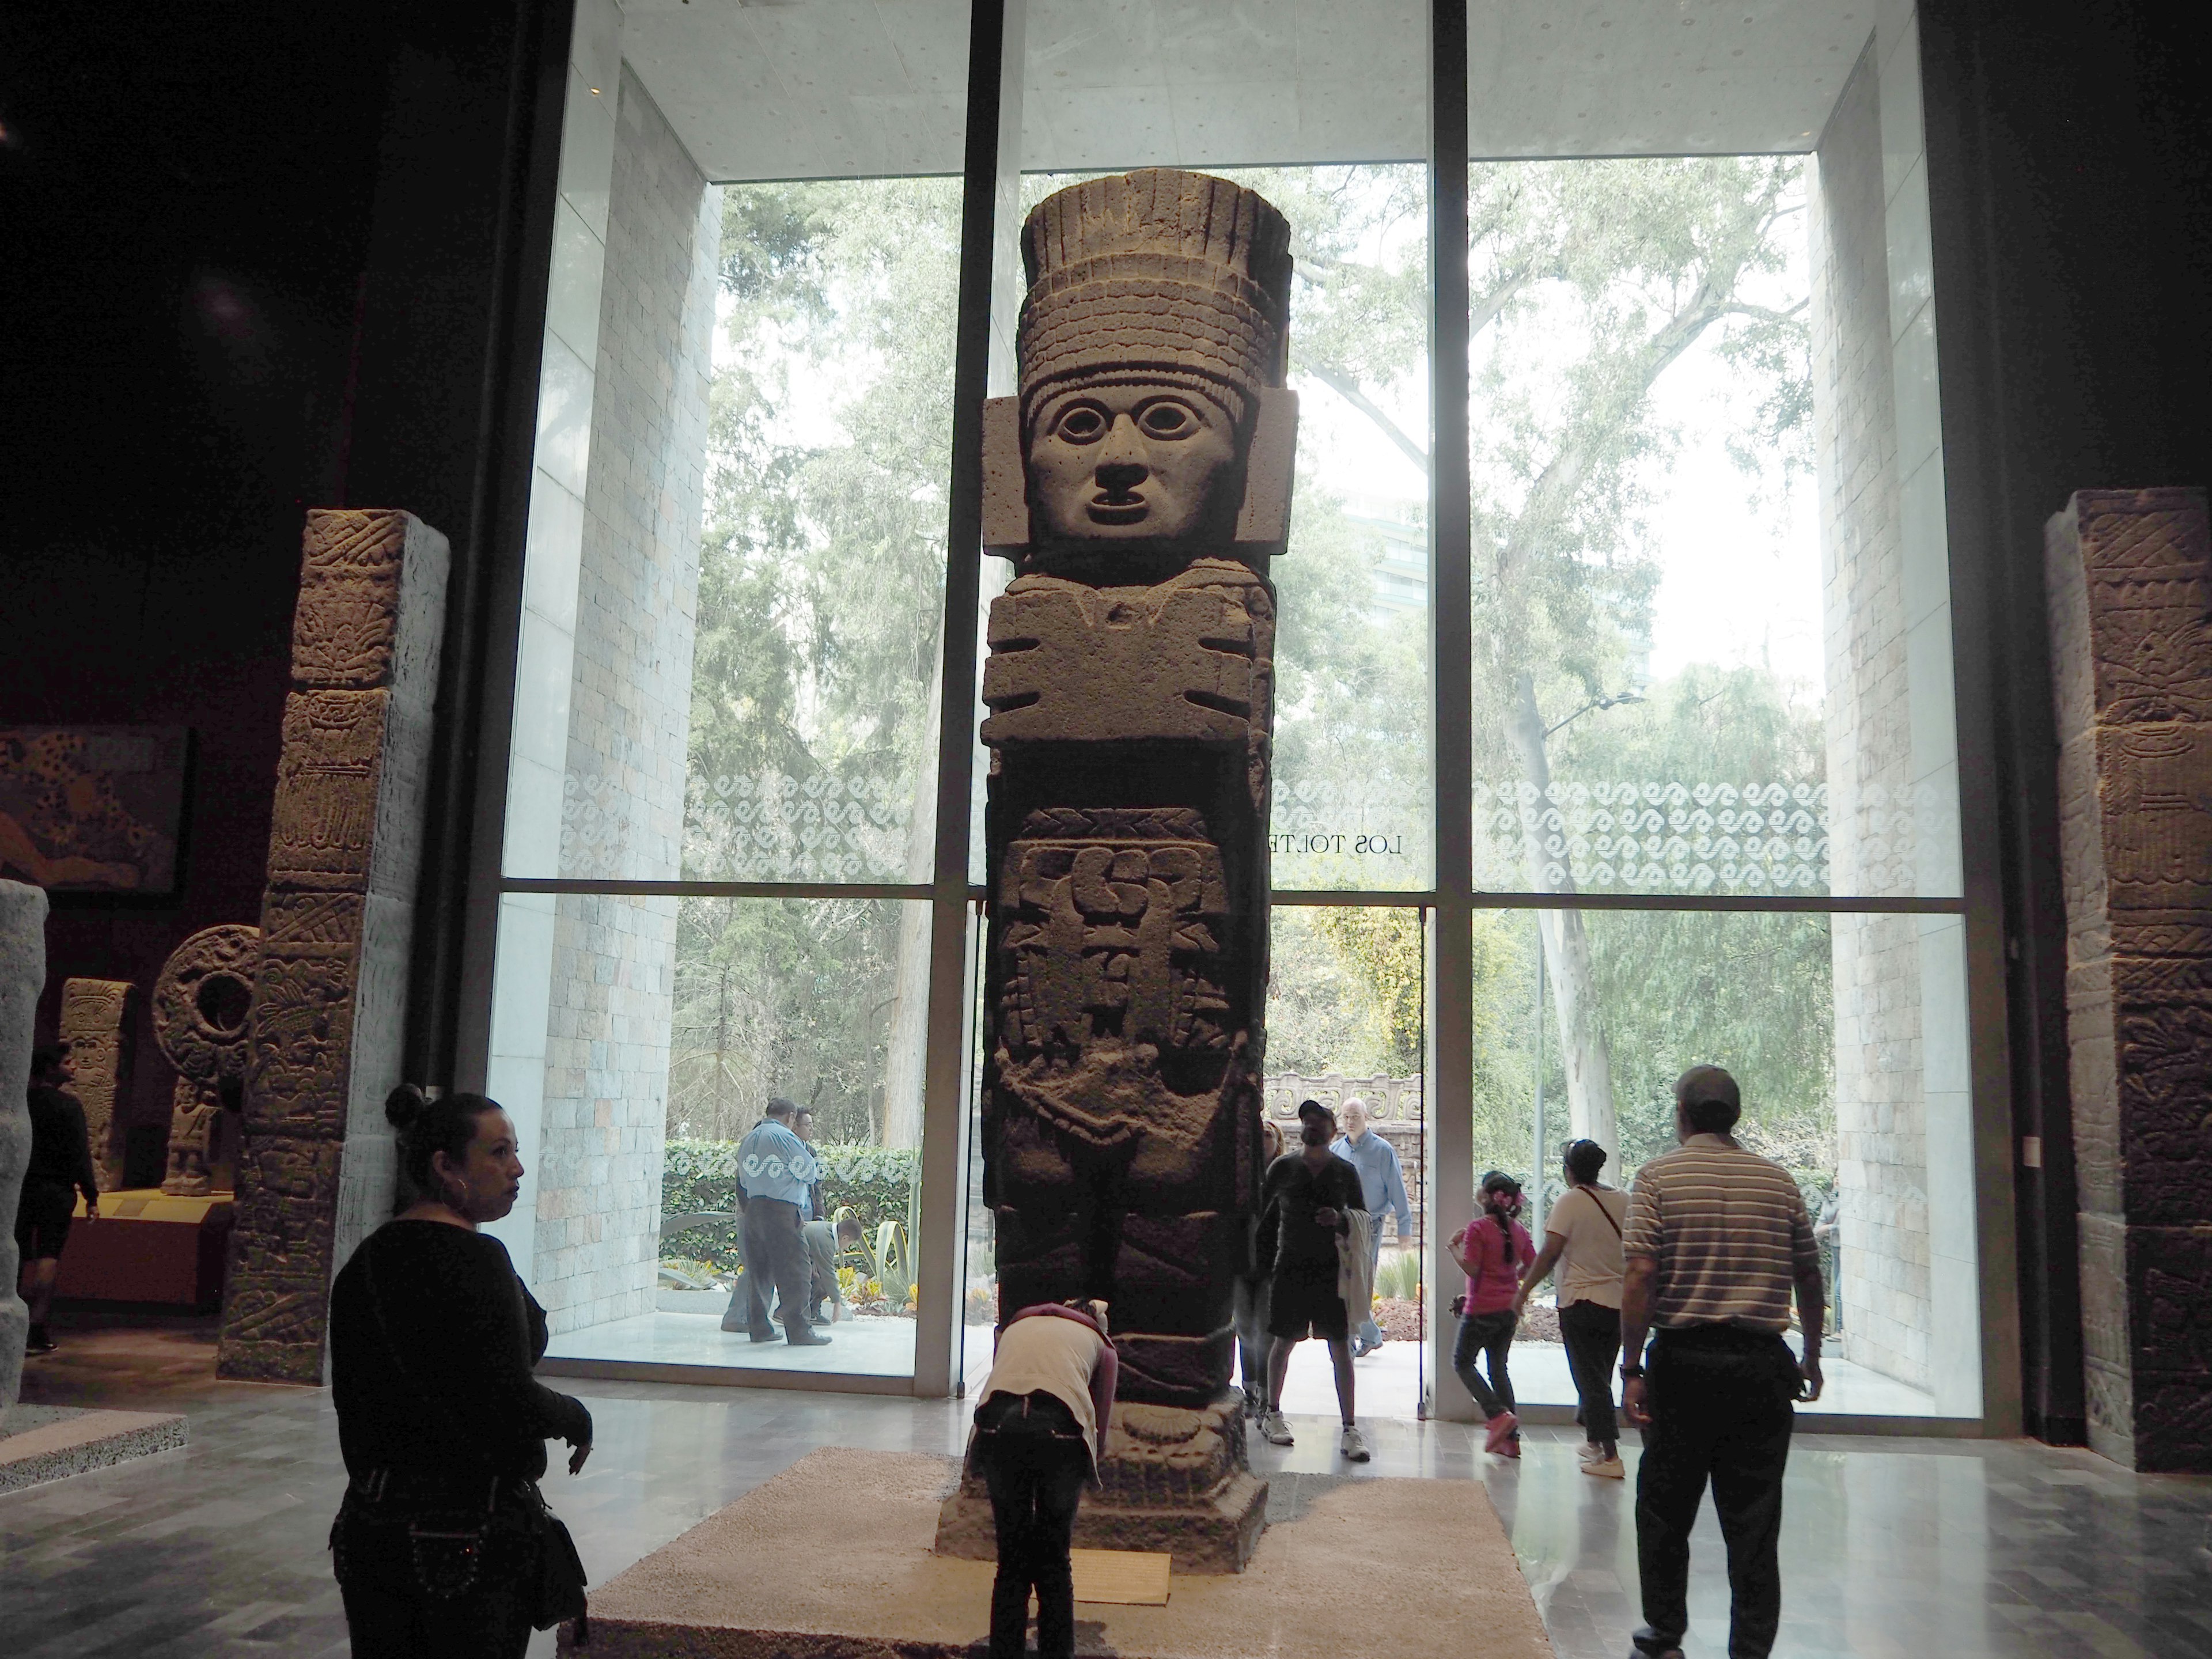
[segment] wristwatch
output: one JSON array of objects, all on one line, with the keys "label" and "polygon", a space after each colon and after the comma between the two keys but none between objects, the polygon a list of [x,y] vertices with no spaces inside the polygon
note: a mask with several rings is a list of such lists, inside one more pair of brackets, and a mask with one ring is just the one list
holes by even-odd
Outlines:
[{"label": "wristwatch", "polygon": [[1645,1367],[1641,1364],[1625,1363],[1620,1367],[1620,1374],[1624,1380],[1637,1380],[1644,1378],[1645,1375]]}]

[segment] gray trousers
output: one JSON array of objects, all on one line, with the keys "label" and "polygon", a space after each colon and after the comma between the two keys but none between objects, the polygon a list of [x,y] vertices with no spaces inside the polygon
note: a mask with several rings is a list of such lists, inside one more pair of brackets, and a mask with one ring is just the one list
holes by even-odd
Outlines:
[{"label": "gray trousers", "polygon": [[748,1329],[756,1339],[767,1340],[774,1335],[766,1288],[772,1284],[787,1338],[811,1335],[806,1311],[811,1266],[802,1235],[799,1206],[794,1203],[753,1196],[745,1204],[744,1230],[747,1269],[744,1280],[748,1289]]}]

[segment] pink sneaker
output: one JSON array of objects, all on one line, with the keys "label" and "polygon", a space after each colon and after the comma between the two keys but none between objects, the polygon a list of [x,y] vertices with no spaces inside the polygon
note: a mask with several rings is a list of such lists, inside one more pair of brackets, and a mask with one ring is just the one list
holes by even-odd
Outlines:
[{"label": "pink sneaker", "polygon": [[1512,1412],[1504,1412],[1490,1419],[1487,1425],[1486,1450],[1493,1455],[1516,1456],[1519,1455],[1517,1439],[1517,1418]]}]

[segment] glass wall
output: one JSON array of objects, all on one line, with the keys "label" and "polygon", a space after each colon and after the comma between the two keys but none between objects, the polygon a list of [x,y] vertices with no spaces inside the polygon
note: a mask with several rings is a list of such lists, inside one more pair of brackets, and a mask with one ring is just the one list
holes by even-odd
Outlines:
[{"label": "glass wall", "polygon": [[[1911,15],[1788,8],[1755,20],[1702,15],[1652,24],[1521,15],[1471,45],[1474,103],[1468,191],[1475,888],[1611,901],[1476,918],[1476,1066],[1517,1049],[1483,1000],[1487,963],[1510,961],[1498,1006],[1527,1011],[1501,1139],[1477,1088],[1475,1153],[1555,1178],[1534,1144],[1538,1103],[1547,1098],[1555,1133],[1598,1139],[1626,1174],[1672,1143],[1670,1084],[1691,1063],[1723,1064],[1745,1087],[1745,1141],[1792,1169],[1823,1227],[1837,1329],[1828,1410],[1975,1417],[1982,1409],[1958,774],[1917,69]],[[1499,66],[1534,52],[1536,82],[1564,94],[1538,118]],[[1677,908],[1686,897],[1733,904],[1722,912]]]},{"label": "glass wall", "polygon": [[[584,1],[576,30],[517,673],[489,1087],[516,1107],[534,1200],[501,1229],[552,1318],[556,1360],[811,1370],[910,1380],[930,924],[926,897],[933,852],[968,7],[840,4],[693,14]],[[828,1346],[749,1342],[735,1209],[735,1146],[779,1095],[800,1107],[823,1169],[809,1205],[829,1237]]]},{"label": "glass wall", "polygon": [[[517,1115],[535,1200],[499,1230],[548,1308],[569,1362],[793,1369],[932,1392],[981,1379],[997,1293],[976,1135],[978,908],[950,996],[952,890],[932,881],[966,854],[974,906],[988,905],[977,681],[945,682],[1012,567],[950,540],[958,349],[994,395],[1012,392],[1022,214],[1066,184],[1144,166],[1202,168],[1258,190],[1291,225],[1288,380],[1300,407],[1289,542],[1267,574],[1277,589],[1268,1110],[1358,1096],[1405,1168],[1411,1219],[1386,1252],[1389,1344],[1360,1364],[1368,1411],[1468,1410],[1434,1362],[1452,1276],[1442,1247],[1486,1168],[1550,1180],[1566,1138],[1600,1139],[1620,1181],[1669,1144],[1672,1079],[1697,1060],[1728,1065],[1745,1084],[1747,1141],[1792,1169],[1820,1217],[1836,1287],[1834,1410],[1976,1418],[1983,1401],[1960,800],[1916,43],[1910,6],[1576,15],[1519,0],[1468,8],[1468,167],[1434,162],[1429,8],[1415,0],[1006,6],[999,173],[964,182],[970,7],[963,0],[637,9],[582,0],[571,69],[509,755],[489,1086]],[[826,1165],[822,1220],[861,1223],[832,1250],[854,1320],[822,1349],[791,1351],[721,1330],[733,1285],[730,1151],[774,1094],[811,1106]],[[1466,261],[1468,351],[1437,354],[1436,280]],[[1457,529],[1458,456],[1437,456],[1431,410],[1465,398],[1469,536]],[[947,1358],[900,1291],[920,1282],[955,1324]],[[1472,908],[1465,963],[1437,974],[1439,916]],[[963,212],[994,196],[990,266],[963,248]],[[939,822],[939,786],[973,765],[970,823]],[[1533,1328],[1527,1398],[1563,1395]],[[1467,246],[1431,245],[1465,184]]]}]

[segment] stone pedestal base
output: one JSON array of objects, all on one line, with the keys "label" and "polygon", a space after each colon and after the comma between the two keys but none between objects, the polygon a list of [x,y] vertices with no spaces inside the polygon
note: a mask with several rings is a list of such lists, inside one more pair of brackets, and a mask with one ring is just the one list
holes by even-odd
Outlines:
[{"label": "stone pedestal base", "polygon": [[[923,1455],[823,1448],[592,1590],[590,1644],[579,1649],[564,1626],[559,1650],[592,1659],[974,1659],[984,1650],[994,1569],[980,1560],[949,1559],[930,1547],[953,1463]],[[1243,1573],[1171,1577],[1166,1605],[1077,1602],[1075,1650],[1079,1659],[1358,1659],[1375,1654],[1411,1659],[1553,1659],[1541,1620],[1505,1534],[1479,1482],[1360,1477],[1328,1483],[1297,1515],[1268,1528]]]},{"label": "stone pedestal base", "polygon": [[[1247,1468],[1241,1393],[1230,1389],[1206,1407],[1191,1408],[1117,1403],[1110,1422],[1098,1489],[1084,1493],[1073,1536],[1076,1547],[1170,1554],[1178,1574],[1226,1574],[1243,1571],[1266,1524],[1267,1485]],[[995,1560],[994,1530],[988,1494],[981,1478],[969,1474],[941,1507],[936,1535],[935,1553],[965,1559]]]}]

